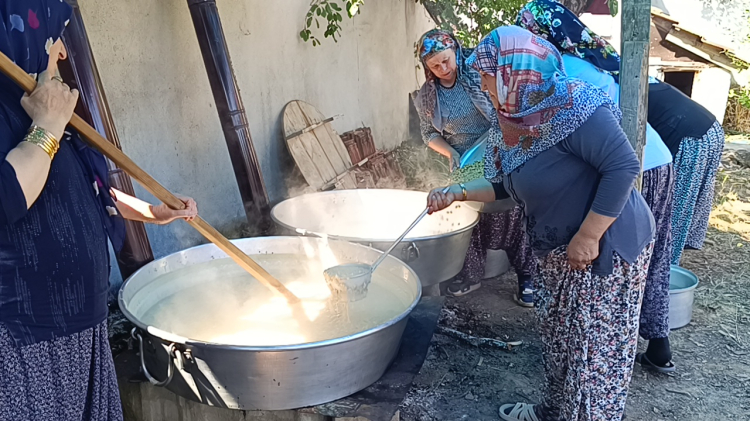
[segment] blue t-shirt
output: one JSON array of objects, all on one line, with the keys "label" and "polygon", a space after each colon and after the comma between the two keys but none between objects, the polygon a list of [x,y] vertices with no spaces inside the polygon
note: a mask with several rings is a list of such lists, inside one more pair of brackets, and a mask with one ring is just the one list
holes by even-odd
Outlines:
[{"label": "blue t-shirt", "polygon": [[[596,86],[605,91],[615,102],[619,104],[620,89],[614,78],[610,75],[600,70],[592,64],[587,61],[574,56],[570,54],[563,54],[563,61],[567,75],[576,78],[583,80]],[[647,139],[644,151],[643,164],[643,170],[646,171],[668,164],[672,162],[672,155],[657,132],[647,123]]]}]

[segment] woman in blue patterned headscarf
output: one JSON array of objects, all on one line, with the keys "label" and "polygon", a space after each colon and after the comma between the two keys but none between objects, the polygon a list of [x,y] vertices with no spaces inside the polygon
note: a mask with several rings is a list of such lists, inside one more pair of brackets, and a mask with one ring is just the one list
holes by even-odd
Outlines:
[{"label": "woman in blue patterned headscarf", "polygon": [[[432,149],[448,158],[450,162],[453,180],[457,182],[469,181],[477,172],[481,173],[482,154],[476,154],[481,158],[463,168],[458,168],[460,158],[475,144],[485,142],[489,131],[496,129],[494,109],[486,93],[481,91],[479,73],[464,64],[472,50],[463,49],[457,40],[449,33],[436,29],[423,34],[418,44],[418,54],[425,72],[426,82],[421,88],[415,102],[420,119],[420,124],[423,140]],[[448,288],[448,294],[456,296],[463,295],[479,288],[484,275],[487,250],[505,250],[518,276],[518,288],[516,299],[520,306],[533,307],[532,282],[535,262],[527,242],[524,237],[520,209],[516,208],[506,212],[481,215],[479,225],[474,229],[471,244],[465,259],[464,268],[455,281]]]},{"label": "woman in blue patterned headscarf", "polygon": [[65,131],[79,95],[64,84],[57,70],[57,62],[68,55],[60,38],[72,10],[63,0],[0,0],[0,51],[28,73],[38,77],[38,87],[28,96],[6,76],[0,74],[0,257],[0,419],[9,421],[46,420],[114,421],[123,419],[106,326],[109,271],[108,237],[116,249],[124,237],[122,217],[157,223],[166,223],[179,218],[192,218],[196,213],[195,201],[186,198],[187,211],[171,211],[163,205],[152,206],[109,188],[105,158],[84,144],[75,132]]},{"label": "woman in blue patterned headscarf", "polygon": [[[663,372],[675,372],[669,340],[669,284],[673,245],[672,234],[673,187],[675,178],[670,151],[654,128],[647,124],[647,138],[643,158],[643,184],[642,193],[655,217],[657,233],[641,311],[640,335],[649,342],[647,352],[639,354],[635,357],[643,366]],[[615,102],[619,103],[620,88],[617,80],[620,58],[612,46],[588,28],[568,9],[553,0],[532,0],[520,11],[516,24],[537,34],[550,41],[562,54],[564,64],[568,75],[588,82],[604,90]]]},{"label": "woman in blue patterned headscarf", "polygon": [[455,200],[490,201],[510,196],[522,209],[531,246],[539,262],[539,272],[535,279],[535,305],[542,339],[546,386],[542,405],[507,404],[500,407],[500,418],[507,421],[606,421],[622,419],[638,341],[638,315],[651,253],[654,230],[653,218],[643,198],[633,187],[641,165],[619,124],[620,110],[603,91],[583,81],[567,77],[560,53],[550,43],[526,30],[514,26],[497,28],[479,44],[467,62],[477,69],[497,111],[502,137],[490,137],[486,148],[485,179],[452,186],[445,195],[439,188],[429,194],[428,205],[432,212],[445,208]]}]

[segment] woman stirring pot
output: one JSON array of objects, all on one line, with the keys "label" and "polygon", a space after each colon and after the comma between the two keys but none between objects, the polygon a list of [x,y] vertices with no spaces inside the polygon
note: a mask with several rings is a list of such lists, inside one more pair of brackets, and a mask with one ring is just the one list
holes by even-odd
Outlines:
[{"label": "woman stirring pot", "polygon": [[78,92],[69,88],[58,75],[56,63],[67,55],[60,37],[72,11],[66,3],[59,0],[0,1],[0,16],[5,27],[0,32],[0,50],[27,72],[38,76],[38,86],[28,96],[8,78],[0,74],[0,255],[0,369],[0,421],[46,420],[115,421],[122,420],[122,411],[107,330],[109,271],[108,236],[116,249],[125,237],[122,217],[161,224],[178,219],[191,219],[198,213],[193,199],[185,198],[187,209],[175,212],[164,205],[152,206],[133,197],[109,188],[105,157],[84,144],[76,133],[65,132],[78,98]]},{"label": "woman stirring pot", "polygon": [[[469,54],[450,33],[439,30],[431,30],[422,36],[418,44],[418,52],[425,70],[426,82],[421,88],[415,102],[420,118],[422,136],[425,143],[432,149],[448,158],[454,177],[472,177],[457,170],[462,155],[475,144],[486,140],[489,131],[498,129],[491,122],[496,120],[494,109],[487,95],[481,90],[479,73],[464,64]],[[516,208],[507,212],[494,214],[482,214],[478,227],[474,229],[470,246],[463,269],[456,282],[448,286],[448,294],[458,296],[466,294],[479,288],[484,274],[487,249],[505,250],[518,275],[518,288],[516,300],[520,305],[527,307],[533,306],[532,278],[535,261],[524,235],[520,209]]]},{"label": "woman stirring pot", "polygon": [[632,188],[640,168],[639,161],[619,124],[620,110],[603,91],[585,82],[566,77],[559,52],[548,42],[519,27],[500,27],[483,40],[468,61],[481,73],[483,88],[488,91],[496,110],[503,137],[490,137],[486,151],[485,178],[452,186],[446,194],[437,188],[428,196],[428,205],[434,213],[457,200],[490,201],[510,196],[522,209],[531,246],[539,261],[535,300],[543,349],[546,383],[543,402],[538,406],[522,403],[503,405],[500,409],[500,418],[513,421],[608,421],[622,419],[637,343],[639,310],[646,279],[654,234],[654,222],[645,200]]}]

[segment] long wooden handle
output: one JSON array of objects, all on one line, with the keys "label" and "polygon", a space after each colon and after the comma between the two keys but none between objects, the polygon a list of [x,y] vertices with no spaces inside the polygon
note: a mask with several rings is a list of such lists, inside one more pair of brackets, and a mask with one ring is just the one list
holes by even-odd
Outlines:
[{"label": "long wooden handle", "polygon": [[[106,140],[92,127],[76,114],[73,115],[69,124],[76,129],[82,137],[99,150],[119,167],[136,180],[148,191],[172,209],[180,210],[185,208],[185,204],[135,163],[114,145]],[[280,293],[292,304],[297,304],[300,300],[280,282],[244,253],[219,232],[199,216],[188,223],[207,239],[216,245],[244,269],[267,287]],[[0,51],[0,70],[28,93],[32,92],[36,86],[36,81]]]}]

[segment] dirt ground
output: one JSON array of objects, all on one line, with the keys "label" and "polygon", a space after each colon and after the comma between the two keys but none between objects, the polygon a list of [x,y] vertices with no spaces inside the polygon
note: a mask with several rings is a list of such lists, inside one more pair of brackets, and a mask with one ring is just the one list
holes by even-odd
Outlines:
[{"label": "dirt ground", "polygon": [[[729,152],[717,180],[716,204],[704,250],[687,251],[681,265],[697,274],[701,282],[697,290],[692,324],[671,333],[671,340],[677,372],[672,375],[655,374],[635,367],[626,412],[628,420],[678,420],[683,421],[750,420],[750,165],[731,158]],[[500,404],[520,401],[538,402],[543,381],[540,344],[533,310],[520,308],[512,300],[515,282],[515,274],[506,274],[500,278],[490,280],[478,291],[463,297],[447,299],[440,324],[476,336],[523,342],[521,346],[510,352],[496,349],[476,347],[436,333],[428,357],[409,395],[402,405],[401,418],[408,421],[447,420],[495,420]],[[641,351],[646,345],[640,342]]]}]

